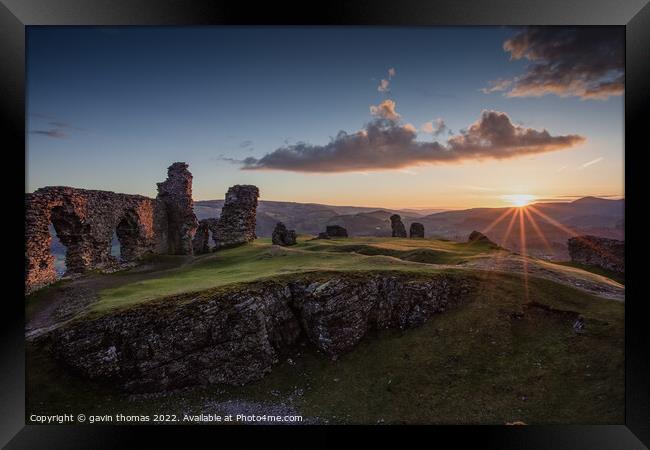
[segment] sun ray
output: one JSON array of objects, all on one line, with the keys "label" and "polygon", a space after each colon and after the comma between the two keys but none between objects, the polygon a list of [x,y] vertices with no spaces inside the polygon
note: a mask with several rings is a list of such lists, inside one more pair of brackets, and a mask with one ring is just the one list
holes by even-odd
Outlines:
[{"label": "sun ray", "polygon": [[575,237],[583,243],[593,249],[603,254],[612,257],[616,257],[613,255],[605,249],[596,245],[589,241],[584,239],[580,236],[578,232],[563,224],[552,218],[546,214],[540,211],[532,206],[529,206],[530,210],[557,228],[561,230],[567,234],[571,237]]},{"label": "sun ray", "polygon": [[484,234],[488,233],[489,231],[497,225],[510,213],[514,211],[514,208],[509,208],[505,211],[484,229],[482,232]]},{"label": "sun ray", "polygon": [[538,210],[538,209],[531,205],[531,206],[527,207],[534,213],[553,225],[565,233],[571,236],[577,235],[578,233],[542,212]]},{"label": "sun ray", "polygon": [[505,247],[508,238],[510,234],[515,221],[517,216],[516,211],[513,207],[512,212],[513,212],[512,216],[505,233],[502,238],[501,241],[500,246]]},{"label": "sun ray", "polygon": [[553,254],[553,251],[548,241],[534,218],[528,209],[529,208],[522,208],[524,213],[526,217],[530,222],[534,229],[536,233],[542,241],[545,247],[549,254]]},{"label": "sun ray", "polygon": [[526,235],[525,227],[524,214],[520,208],[519,213],[520,239],[520,243],[521,253],[523,257],[523,269],[524,291],[526,302],[529,302],[528,279],[528,263],[527,258]]}]

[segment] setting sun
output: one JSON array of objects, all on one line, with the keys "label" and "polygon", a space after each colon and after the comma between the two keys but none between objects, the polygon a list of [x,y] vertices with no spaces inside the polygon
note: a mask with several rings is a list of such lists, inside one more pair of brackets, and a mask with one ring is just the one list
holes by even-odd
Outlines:
[{"label": "setting sun", "polygon": [[529,204],[535,199],[535,196],[526,194],[512,194],[508,195],[503,195],[502,197],[506,202],[510,203],[514,206],[519,207],[527,206]]}]

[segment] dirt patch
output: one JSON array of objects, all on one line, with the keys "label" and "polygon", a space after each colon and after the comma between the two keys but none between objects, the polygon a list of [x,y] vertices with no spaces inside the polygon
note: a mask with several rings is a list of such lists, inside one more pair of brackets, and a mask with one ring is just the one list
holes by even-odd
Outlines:
[{"label": "dirt patch", "polygon": [[526,273],[530,276],[542,278],[570,286],[601,297],[621,301],[625,300],[625,290],[624,286],[613,280],[581,270],[566,268],[532,258],[525,258],[519,255],[513,254],[509,255],[502,255],[495,258],[486,258],[474,259],[463,265],[464,267],[501,272],[522,274]]},{"label": "dirt patch", "polygon": [[101,290],[119,286],[129,283],[159,277],[161,272],[186,265],[192,261],[191,257],[178,256],[150,260],[127,271],[111,274],[90,274],[83,276],[64,279],[53,285],[26,297],[26,336],[33,337],[52,329],[74,317],[97,301]]}]

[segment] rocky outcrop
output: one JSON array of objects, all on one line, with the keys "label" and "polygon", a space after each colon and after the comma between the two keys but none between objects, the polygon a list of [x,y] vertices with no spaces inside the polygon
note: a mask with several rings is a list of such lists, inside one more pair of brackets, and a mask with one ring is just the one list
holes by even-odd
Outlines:
[{"label": "rocky outcrop", "polygon": [[492,241],[485,235],[482,233],[478,231],[472,231],[469,236],[468,238],[468,242],[477,242],[489,244],[493,246],[497,245]]},{"label": "rocky outcrop", "polygon": [[426,276],[396,272],[372,273],[328,273],[295,276],[155,300],[127,309],[106,313],[102,316],[78,318],[38,338],[60,360],[85,377],[110,381],[129,391],[144,392],[160,391],[194,385],[218,383],[240,385],[262,378],[278,360],[284,349],[304,339],[326,354],[339,355],[352,349],[371,329],[406,328],[421,325],[431,317],[463,301],[476,286],[477,280],[466,274],[444,273]]},{"label": "rocky outcrop", "polygon": [[193,253],[197,255],[211,252],[209,240],[211,234],[214,240],[218,219],[214,218],[209,218],[207,219],[203,219],[198,222],[198,226],[192,242],[193,244]]},{"label": "rocky outcrop", "polygon": [[193,249],[192,240],[198,226],[198,222],[193,210],[192,187],[192,175],[188,169],[188,164],[181,162],[177,162],[169,166],[167,180],[158,184],[158,199],[166,205],[168,224],[168,252],[172,254],[179,254],[183,255],[192,254]]},{"label": "rocky outcrop", "polygon": [[[56,281],[55,260],[50,249],[52,239],[48,228],[52,224],[61,243],[66,246],[66,274],[78,274],[93,270],[115,269],[121,262],[135,261],[148,252],[163,253],[167,251],[168,222],[165,205],[160,201],[138,195],[121,194],[108,191],[89,190],[66,187],[45,187],[25,196],[25,293],[30,293],[39,288]],[[111,242],[115,232],[120,243],[120,262],[111,254]]]},{"label": "rocky outcrop", "polygon": [[346,228],[343,227],[338,225],[330,225],[326,226],[326,234],[330,237],[348,237],[348,233],[346,229]]},{"label": "rocky outcrop", "polygon": [[282,222],[278,222],[272,234],[272,243],[276,245],[287,246],[296,245],[296,234],[295,230],[288,230]]},{"label": "rocky outcrop", "polygon": [[347,229],[343,227],[338,225],[328,225],[325,232],[320,232],[317,237],[317,239],[330,239],[333,237],[343,237],[347,238],[348,234]]},{"label": "rocky outcrop", "polygon": [[425,238],[424,225],[420,223],[415,222],[410,225],[409,236],[411,238]]},{"label": "rocky outcrop", "polygon": [[228,190],[218,223],[215,238],[217,248],[226,248],[244,244],[253,240],[257,237],[255,233],[256,217],[256,211],[258,203],[259,191],[256,186],[248,185],[235,185]]},{"label": "rocky outcrop", "polygon": [[617,240],[588,235],[572,237],[568,241],[568,249],[572,261],[577,263],[599,267],[608,270],[620,273],[625,273],[624,246],[624,241]]},{"label": "rocky outcrop", "polygon": [[399,214],[394,214],[390,217],[392,232],[392,237],[405,238],[407,237],[406,230],[404,225]]}]

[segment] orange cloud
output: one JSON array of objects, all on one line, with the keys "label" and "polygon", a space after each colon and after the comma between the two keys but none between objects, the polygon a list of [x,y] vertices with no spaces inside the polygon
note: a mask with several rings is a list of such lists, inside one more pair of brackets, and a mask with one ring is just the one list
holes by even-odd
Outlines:
[{"label": "orange cloud", "polygon": [[390,99],[386,99],[378,105],[371,105],[369,108],[371,114],[375,116],[392,121],[396,121],[400,119],[400,115],[396,111],[396,105],[394,101]]}]

